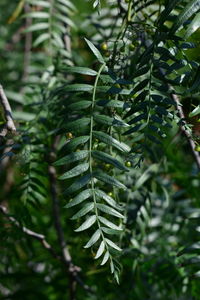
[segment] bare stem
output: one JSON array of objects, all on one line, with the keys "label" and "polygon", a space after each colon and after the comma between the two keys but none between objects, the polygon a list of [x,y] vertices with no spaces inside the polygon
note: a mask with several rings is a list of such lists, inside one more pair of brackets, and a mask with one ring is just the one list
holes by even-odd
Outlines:
[{"label": "bare stem", "polygon": [[0,205],[0,212],[12,223],[17,227],[21,229],[22,233],[23,232],[30,237],[31,237],[40,241],[44,248],[48,250],[52,256],[56,258],[57,259],[61,260],[61,259],[56,253],[49,243],[46,240],[44,235],[37,233],[31,230],[26,227],[20,225],[20,224],[14,217],[10,216],[8,212],[7,211],[6,207]]},{"label": "bare stem", "polygon": [[10,105],[3,88],[1,84],[0,87],[0,102],[2,106],[4,114],[4,117],[6,121],[5,127],[3,129],[0,133],[0,137],[1,135],[2,137],[6,136],[8,131],[15,132],[16,132],[16,128],[14,122],[13,123],[12,113]]},{"label": "bare stem", "polygon": [[[74,265],[72,261],[72,258],[70,253],[65,239],[61,221],[60,205],[57,190],[56,173],[56,169],[50,164],[48,169],[49,175],[50,185],[50,189],[53,207],[54,221],[54,223],[55,229],[57,233],[58,242],[60,246],[62,253],[62,257],[63,261],[68,268],[69,272],[69,276],[70,288],[69,292],[70,294],[70,300],[75,300],[76,298],[76,283],[78,283],[86,290],[90,292],[92,292],[90,288],[84,284],[78,275],[78,274],[81,270],[79,267]],[[58,140],[59,139],[55,139],[54,143],[53,143],[51,151],[49,155],[50,160],[52,159],[50,158],[55,156],[56,147]]]},{"label": "bare stem", "polygon": [[[0,205],[0,213],[2,213],[5,217],[8,220],[17,227],[25,234],[30,237],[35,239],[39,241],[42,245],[54,258],[58,260],[63,264],[63,263],[68,267],[69,267],[68,263],[65,263],[67,262],[63,260],[63,257],[59,256],[53,248],[47,241],[45,236],[42,234],[35,232],[24,226],[20,226],[22,225],[13,217],[9,214],[6,207],[2,205]],[[89,286],[85,285],[84,283],[78,275],[72,269],[68,268],[68,272],[71,273],[74,279],[82,288],[88,292],[93,293]],[[75,270],[80,268],[78,267],[73,265]]]},{"label": "bare stem", "polygon": [[[191,149],[191,151],[196,162],[198,168],[200,171],[200,157],[199,152],[195,151],[195,147],[196,147],[195,143],[190,133],[187,129],[186,126],[187,124],[184,112],[181,105],[179,97],[177,95],[172,93],[171,96],[174,101],[175,101],[177,110],[180,118],[181,118],[181,122],[180,129],[185,136],[186,137]],[[165,79],[165,77],[162,69],[159,68],[159,70],[162,77],[163,75],[163,79]],[[172,87],[169,83],[168,85],[169,89],[172,89]]]},{"label": "bare stem", "polygon": [[194,141],[191,135],[188,131],[186,127],[185,126],[186,124],[185,117],[181,104],[177,95],[173,94],[172,95],[173,100],[177,103],[176,104],[177,108],[179,116],[180,116],[182,123],[180,126],[180,128],[183,133],[186,137],[191,148],[192,153],[194,157],[199,170],[200,170],[200,157],[199,152],[195,151],[195,146],[196,146]]}]

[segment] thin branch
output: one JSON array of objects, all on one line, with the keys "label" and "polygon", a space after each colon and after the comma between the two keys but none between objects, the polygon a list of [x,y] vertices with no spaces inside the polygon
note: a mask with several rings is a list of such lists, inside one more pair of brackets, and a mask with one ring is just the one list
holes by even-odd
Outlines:
[{"label": "thin branch", "polygon": [[10,156],[6,155],[8,153],[12,151],[14,142],[13,141],[12,139],[8,139],[5,143],[4,148],[3,154],[2,154],[0,162],[0,174],[5,170],[8,165],[10,161]]},{"label": "thin branch", "polygon": [[70,267],[72,263],[72,259],[65,241],[64,233],[62,228],[61,219],[60,209],[60,205],[57,192],[56,171],[55,167],[51,165],[52,158],[55,157],[55,153],[57,144],[60,137],[56,137],[54,141],[51,151],[49,154],[49,162],[50,164],[48,170],[50,182],[50,189],[53,206],[54,222],[54,223],[58,238],[58,241],[61,247],[62,251],[63,258],[65,261],[69,266]]},{"label": "thin branch", "polygon": [[64,40],[66,49],[69,53],[71,56],[71,43],[70,32],[70,28],[68,25],[67,27],[65,23],[64,25],[66,30],[66,33],[64,35]]},{"label": "thin branch", "polygon": [[0,104],[2,105],[4,116],[6,123],[2,131],[0,132],[0,136],[4,137],[6,136],[8,131],[15,132],[16,132],[16,128],[14,122],[13,123],[12,113],[10,105],[3,88],[1,84],[0,85]]},{"label": "thin branch", "polygon": [[[199,152],[195,151],[195,147],[196,147],[195,143],[190,133],[187,129],[186,126],[187,124],[184,112],[181,105],[179,97],[175,94],[172,93],[171,96],[174,101],[175,101],[177,110],[180,118],[181,120],[180,129],[187,139],[191,149],[192,153],[193,156],[196,162],[198,168],[200,171],[200,157]],[[163,79],[167,84],[169,89],[173,89],[171,85],[166,81],[164,71],[160,68],[157,69],[160,71],[160,75],[164,78]]]},{"label": "thin branch", "polygon": [[57,196],[56,185],[56,171],[54,167],[53,166],[49,166],[50,188],[53,204],[54,221],[59,243],[61,247],[63,256],[64,259],[69,266],[72,262],[72,259],[67,247],[65,240],[64,235],[62,228],[60,212],[59,201]]},{"label": "thin branch", "polygon": [[58,240],[62,253],[63,260],[64,262],[67,266],[69,270],[69,279],[70,285],[69,283],[70,288],[69,293],[70,291],[70,300],[75,300],[76,298],[75,293],[76,295],[76,281],[75,277],[80,270],[78,267],[73,265],[71,256],[65,241],[63,229],[62,228],[60,211],[59,200],[57,195],[56,180],[56,171],[54,167],[50,165],[48,169],[49,176],[50,180],[50,188],[53,206],[54,223],[57,234]]},{"label": "thin branch", "polygon": [[183,111],[182,106],[179,99],[177,95],[173,94],[172,93],[172,97],[175,102],[176,102],[176,106],[178,111],[178,113],[181,119],[182,125],[181,123],[180,128],[183,133],[186,137],[191,148],[192,153],[195,159],[197,165],[200,171],[200,157],[199,152],[195,151],[195,147],[196,147],[195,143],[191,135],[188,131],[185,125],[186,125],[185,116]]},{"label": "thin branch", "polygon": [[57,137],[54,142],[52,146],[51,152],[49,154],[49,162],[50,164],[48,169],[50,184],[50,190],[52,199],[53,207],[54,221],[55,229],[57,233],[58,240],[62,253],[62,255],[63,261],[68,268],[69,272],[70,290],[70,300],[74,300],[76,299],[75,295],[76,289],[76,283],[78,283],[86,290],[92,293],[92,291],[88,286],[84,284],[80,277],[79,278],[78,274],[81,270],[79,267],[73,264],[71,255],[68,248],[64,235],[63,229],[62,227],[61,220],[60,205],[57,190],[56,171],[55,167],[51,165],[51,161],[55,156],[56,147],[59,139],[59,137]]},{"label": "thin branch", "polygon": [[[37,240],[40,242],[41,242],[42,246],[56,259],[68,266],[61,256],[58,255],[51,245],[47,242],[46,237],[42,234],[35,232],[24,226],[20,226],[22,225],[13,217],[9,214],[6,207],[2,205],[0,205],[0,213],[2,213],[5,217],[7,219],[12,223],[24,233],[28,236]],[[77,283],[79,283],[82,288],[88,292],[91,293],[93,293],[89,286],[85,285],[84,283],[78,275],[73,272],[73,275]],[[68,269],[69,272],[72,272],[72,269]]]},{"label": "thin branch", "polygon": [[11,222],[23,232],[30,237],[36,239],[41,242],[42,246],[49,251],[52,256],[57,259],[61,260],[61,257],[59,257],[51,246],[46,240],[44,235],[37,233],[31,230],[26,227],[20,225],[20,224],[14,217],[10,216],[8,212],[7,211],[6,207],[0,205],[0,212]]}]

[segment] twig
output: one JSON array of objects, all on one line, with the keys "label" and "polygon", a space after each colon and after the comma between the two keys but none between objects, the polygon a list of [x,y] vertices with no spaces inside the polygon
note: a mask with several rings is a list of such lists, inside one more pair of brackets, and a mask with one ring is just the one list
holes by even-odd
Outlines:
[{"label": "twig", "polygon": [[194,140],[193,140],[191,135],[185,127],[186,124],[185,117],[181,104],[177,95],[173,94],[172,93],[172,97],[175,102],[176,102],[176,106],[178,111],[178,113],[181,119],[182,124],[181,122],[180,128],[183,133],[186,137],[191,148],[193,156],[194,156],[196,163],[200,171],[200,157],[199,152],[195,151],[195,145],[196,147]]},{"label": "twig", "polygon": [[63,231],[62,228],[60,214],[59,201],[57,196],[56,185],[56,172],[54,167],[53,166],[49,166],[49,172],[50,182],[51,186],[50,187],[53,204],[53,208],[55,227],[58,236],[58,240],[62,250],[63,257],[67,264],[70,266],[71,262],[72,264],[72,259],[67,247],[66,244]]},{"label": "twig", "polygon": [[63,253],[63,257],[66,262],[70,265],[72,261],[72,259],[68,249],[66,243],[63,230],[62,228],[60,210],[60,206],[57,192],[56,171],[55,167],[51,165],[52,160],[56,159],[55,158],[55,153],[57,144],[59,140],[59,137],[56,137],[53,144],[52,143],[52,148],[49,154],[49,166],[48,170],[50,183],[50,189],[53,206],[54,222],[55,227],[57,234],[59,243],[61,247]]},{"label": "twig", "polygon": [[78,266],[74,265],[72,261],[72,258],[65,240],[64,234],[61,222],[60,205],[57,192],[56,171],[55,167],[51,165],[52,158],[54,158],[57,144],[59,137],[57,137],[53,143],[51,151],[49,155],[49,163],[50,163],[48,171],[49,173],[50,184],[50,188],[53,206],[54,221],[55,229],[57,233],[58,241],[61,248],[63,261],[68,268],[69,273],[70,289],[70,300],[74,300],[76,299],[75,295],[76,291],[76,283],[78,283],[87,291],[92,293],[92,291],[88,286],[84,284],[80,277],[79,278],[78,274],[81,270]]},{"label": "twig", "polygon": [[64,24],[66,32],[64,35],[63,39],[64,37],[64,40],[66,49],[69,53],[71,56],[71,43],[70,32],[70,28]]},{"label": "twig", "polygon": [[28,227],[21,226],[19,222],[13,217],[8,214],[6,207],[0,205],[0,212],[10,221],[17,227],[21,229],[25,234],[31,237],[40,241],[44,248],[48,250],[52,256],[56,258],[57,259],[61,260],[61,257],[59,257],[51,246],[46,240],[44,235],[37,233],[27,228]]},{"label": "twig", "polygon": [[8,139],[5,143],[4,148],[4,150],[1,157],[2,158],[0,162],[0,174],[5,170],[8,165],[10,160],[10,156],[6,155],[8,153],[12,151],[14,142],[13,141],[12,139]]},{"label": "twig", "polygon": [[[191,135],[188,131],[186,127],[187,124],[184,112],[178,96],[175,94],[171,93],[171,96],[174,101],[175,101],[177,110],[181,121],[180,129],[187,139],[191,149],[192,153],[197,165],[197,166],[200,171],[200,157],[199,152],[195,151],[195,147],[196,147],[195,143]],[[169,89],[173,89],[171,85],[166,81],[164,71],[160,68],[157,69],[160,71],[160,75],[164,78],[163,79],[167,84]]]},{"label": "twig", "polygon": [[[35,232],[24,226],[21,226],[21,225],[15,218],[10,215],[9,214],[6,207],[2,205],[0,205],[0,213],[1,213],[12,223],[24,233],[28,236],[37,240],[41,242],[42,246],[56,259],[60,261],[62,264],[63,262],[66,264],[65,260],[64,262],[63,260],[63,257],[59,256],[53,248],[47,241],[45,236],[42,234]],[[85,285],[84,283],[78,275],[73,273],[73,275],[77,283],[79,283],[82,288],[88,292],[93,293],[89,286]],[[67,270],[70,272],[72,272],[71,268]]]},{"label": "twig", "polygon": [[0,136],[4,137],[6,136],[8,131],[15,132],[16,132],[16,128],[14,123],[13,121],[11,108],[8,100],[1,84],[0,85],[0,102],[3,108],[4,115],[6,122],[6,123],[3,129],[0,133]]},{"label": "twig", "polygon": [[69,252],[68,248],[66,244],[62,227],[61,220],[60,212],[59,201],[57,194],[56,183],[56,171],[54,167],[53,166],[49,166],[48,173],[49,171],[50,184],[50,188],[53,206],[54,223],[57,234],[58,240],[62,253],[63,260],[64,262],[67,266],[69,270],[70,291],[70,300],[74,300],[76,299],[75,295],[76,291],[76,281],[75,277],[80,270],[81,269],[73,265],[71,256]]}]

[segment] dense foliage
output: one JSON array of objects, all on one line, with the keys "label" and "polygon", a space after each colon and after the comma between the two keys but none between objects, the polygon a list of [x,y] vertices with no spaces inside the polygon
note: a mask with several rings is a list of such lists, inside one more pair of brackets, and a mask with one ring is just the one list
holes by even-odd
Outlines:
[{"label": "dense foliage", "polygon": [[115,1],[25,0],[1,1],[0,80],[1,87],[0,92],[0,182],[1,186],[0,201],[0,299],[83,299],[126,299],[145,300],[200,299],[200,259],[199,255],[200,243],[199,233],[200,207],[199,199],[200,183],[199,179],[200,161],[199,120],[200,106],[199,102],[200,64],[199,54],[200,0],[121,0]]}]

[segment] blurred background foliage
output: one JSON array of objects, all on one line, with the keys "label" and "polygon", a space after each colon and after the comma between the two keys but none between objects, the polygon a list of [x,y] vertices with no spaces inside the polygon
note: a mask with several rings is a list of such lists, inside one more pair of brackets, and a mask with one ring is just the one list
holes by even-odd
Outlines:
[{"label": "blurred background foliage", "polygon": [[[128,188],[125,192],[119,192],[118,197],[125,208],[124,230],[120,235],[119,244],[123,250],[118,256],[121,270],[120,285],[115,282],[106,265],[101,267],[93,259],[97,249],[92,249],[91,254],[84,247],[92,233],[78,234],[74,233],[74,221],[70,219],[73,211],[63,208],[67,201],[61,192],[62,183],[59,189],[61,221],[65,236],[74,264],[81,267],[81,277],[93,292],[88,292],[78,285],[76,289],[76,299],[100,300],[128,299],[141,300],[149,299],[156,300],[200,300],[199,276],[200,272],[200,258],[199,254],[200,244],[199,232],[200,208],[200,175],[187,140],[179,128],[178,119],[174,118],[165,130],[166,135],[161,144],[151,143],[139,167],[130,159],[131,171],[119,175],[120,180],[126,184]],[[70,51],[61,57],[58,41],[54,45],[51,53],[48,42],[33,46],[34,42],[40,35],[40,31],[24,32],[32,24],[30,19],[23,16],[27,8],[24,1],[12,0],[0,0],[0,82],[4,88],[13,110],[13,114],[18,130],[17,137],[8,136],[4,144],[0,145],[1,162],[0,167],[0,201],[19,222],[21,226],[26,226],[36,232],[43,234],[58,254],[61,251],[54,226],[54,218],[51,194],[51,184],[48,173],[49,165],[57,158],[48,156],[51,151],[53,137],[62,126],[67,112],[63,99],[56,97],[63,85],[74,83],[95,84],[92,76],[79,74],[66,76],[65,66],[83,66],[97,70],[97,62],[84,40],[85,37],[93,42],[105,57],[112,55],[102,49],[102,43],[108,43],[112,53],[112,33],[115,39],[121,24],[121,12],[112,1],[102,1],[100,15],[92,5],[92,1],[73,0],[76,10],[69,16],[73,24],[70,35]],[[75,299],[68,296],[70,283],[66,269],[60,262],[52,257],[39,241],[25,235],[22,231],[1,215],[0,222],[0,299],[53,299]],[[198,148],[199,142],[199,118],[190,117],[191,111],[199,105],[199,86],[192,95],[181,95],[181,102]],[[134,69],[131,65],[144,48],[137,44],[137,37],[129,34],[125,48],[121,48],[123,67],[129,67],[130,77]],[[154,33],[154,17],[152,13],[159,5],[163,8],[168,1],[152,1],[152,6],[146,5],[148,1],[141,1],[145,9],[141,9],[141,24],[146,18],[149,26],[140,27],[147,32],[150,41]],[[195,62],[199,67],[200,28],[186,40],[190,43],[195,43],[195,47],[183,51],[184,60]],[[68,138],[62,130],[63,137],[55,152],[58,158],[62,157],[63,146]],[[143,148],[145,141],[133,142],[133,135],[122,137],[133,148],[138,145]],[[180,1],[169,23],[189,1]],[[130,54],[129,41],[134,48],[134,55]],[[112,196],[113,191],[106,185],[106,192]],[[184,28],[179,31],[177,36],[184,37]],[[35,3],[35,10],[40,10],[40,5]],[[127,3],[122,1],[123,7],[127,8]],[[177,71],[177,75],[181,75],[182,69]],[[170,111],[176,115],[176,109]],[[1,116],[1,125],[5,122]],[[104,164],[104,169],[111,167]],[[77,227],[82,223],[78,220]],[[72,181],[67,181],[68,187]]]}]

